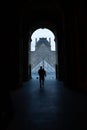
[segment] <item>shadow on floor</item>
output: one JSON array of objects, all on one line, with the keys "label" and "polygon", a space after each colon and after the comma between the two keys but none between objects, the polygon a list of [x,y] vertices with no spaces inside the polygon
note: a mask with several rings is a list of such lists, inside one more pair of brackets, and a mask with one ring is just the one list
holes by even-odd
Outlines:
[{"label": "shadow on floor", "polygon": [[28,82],[24,83],[22,87],[17,90],[12,92],[11,95],[14,108],[15,112],[14,118],[11,122],[9,126],[8,130],[68,130],[81,129],[79,130],[87,129],[87,124],[86,120],[87,114],[87,95],[83,93],[75,91],[73,91],[63,86],[63,83],[55,80],[46,80],[45,83],[44,88],[40,88],[38,79],[36,80],[31,80]]}]

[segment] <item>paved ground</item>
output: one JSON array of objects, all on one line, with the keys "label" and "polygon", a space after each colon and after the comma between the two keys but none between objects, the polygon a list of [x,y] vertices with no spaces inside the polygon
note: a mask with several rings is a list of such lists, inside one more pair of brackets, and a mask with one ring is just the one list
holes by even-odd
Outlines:
[{"label": "paved ground", "polygon": [[24,83],[23,87],[22,87],[14,92],[12,93],[13,107],[14,105],[15,114],[14,118],[9,126],[8,130],[82,130],[86,129],[87,130],[87,95],[83,93],[75,91],[76,90],[69,90],[69,89],[64,87],[62,82],[61,82],[54,80],[47,80],[45,83],[45,84],[44,88],[39,88],[39,84],[38,79],[36,80],[32,80],[28,82]]}]

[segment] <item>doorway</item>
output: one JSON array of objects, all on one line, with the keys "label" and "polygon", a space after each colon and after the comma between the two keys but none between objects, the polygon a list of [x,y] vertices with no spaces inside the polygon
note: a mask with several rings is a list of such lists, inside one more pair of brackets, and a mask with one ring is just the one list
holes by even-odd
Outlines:
[{"label": "doorway", "polygon": [[57,40],[58,41],[55,37],[54,33],[49,29],[47,28],[41,28],[34,30],[31,35],[30,38],[28,54],[29,52],[29,58],[28,63],[29,71],[28,71],[31,78],[34,79],[38,79],[38,71],[41,65],[46,71],[46,79],[56,79],[56,73],[58,74],[56,65],[57,67],[58,65],[58,55],[57,55],[58,53],[56,47],[57,43],[58,44]]}]

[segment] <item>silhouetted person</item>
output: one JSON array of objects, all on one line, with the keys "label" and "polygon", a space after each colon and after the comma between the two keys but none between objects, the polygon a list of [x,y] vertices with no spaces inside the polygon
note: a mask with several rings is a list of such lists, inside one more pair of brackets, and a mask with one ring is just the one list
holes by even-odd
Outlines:
[{"label": "silhouetted person", "polygon": [[46,74],[46,70],[45,72],[44,67],[43,69],[41,65],[40,68],[38,71],[39,76],[40,88],[43,84],[44,87],[44,82]]}]

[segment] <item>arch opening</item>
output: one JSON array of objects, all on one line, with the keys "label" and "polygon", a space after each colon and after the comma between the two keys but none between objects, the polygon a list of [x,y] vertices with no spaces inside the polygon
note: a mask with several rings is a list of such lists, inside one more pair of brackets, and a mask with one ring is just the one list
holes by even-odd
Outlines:
[{"label": "arch opening", "polygon": [[30,46],[31,50],[31,51],[35,51],[35,48],[36,44],[35,46],[36,42],[40,39],[38,38],[44,38],[43,41],[44,39],[43,43],[44,41],[45,43],[45,39],[46,37],[49,42],[50,42],[51,46],[51,50],[54,51],[55,51],[55,37],[53,33],[51,33],[53,32],[46,28],[42,29],[42,28],[39,29],[38,29],[35,31],[33,33],[31,37],[31,48]]},{"label": "arch opening", "polygon": [[56,64],[58,64],[57,61],[56,46],[55,36],[53,32],[50,30],[46,28],[40,28],[36,30],[32,33],[31,38],[30,46],[29,55],[29,63],[31,67],[31,78],[34,79],[38,79],[38,70],[40,67],[41,65],[46,71],[46,79],[56,79]]}]

